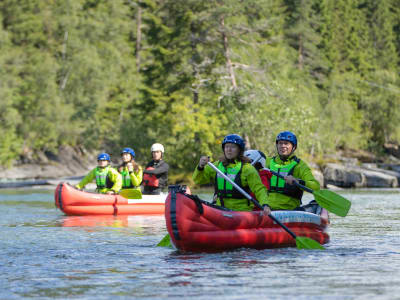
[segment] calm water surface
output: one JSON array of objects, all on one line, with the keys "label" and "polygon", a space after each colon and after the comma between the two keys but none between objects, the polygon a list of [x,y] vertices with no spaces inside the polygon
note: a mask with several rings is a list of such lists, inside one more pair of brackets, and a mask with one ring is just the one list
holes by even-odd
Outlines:
[{"label": "calm water surface", "polygon": [[[154,247],[166,233],[164,217],[131,217],[113,218],[67,217],[54,208],[53,191],[38,189],[24,190],[0,190],[0,299],[190,299],[369,299],[400,299],[400,190],[377,190],[345,191],[340,193],[352,201],[353,205],[348,216],[344,218],[331,215],[331,225],[329,231],[332,240],[325,251],[288,249],[268,250],[243,249],[215,254],[180,254],[168,248]],[[202,194],[206,200],[211,196]]]}]

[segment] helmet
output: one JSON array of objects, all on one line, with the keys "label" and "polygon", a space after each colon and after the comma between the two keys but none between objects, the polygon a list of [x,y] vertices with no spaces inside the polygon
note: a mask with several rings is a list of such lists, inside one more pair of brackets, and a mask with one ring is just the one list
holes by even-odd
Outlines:
[{"label": "helmet", "polygon": [[102,153],[98,155],[97,160],[100,161],[110,161],[110,157],[109,154],[105,153]]},{"label": "helmet", "polygon": [[244,151],[245,145],[245,143],[242,137],[236,134],[230,134],[226,136],[222,142],[222,148],[224,151],[224,147],[226,143],[232,143],[238,145],[241,150]]},{"label": "helmet", "polygon": [[135,153],[133,149],[131,148],[127,148],[129,147],[125,148],[121,151],[121,155],[124,153],[129,153],[131,155],[132,159],[135,158]]},{"label": "helmet", "polygon": [[297,146],[297,140],[296,135],[289,131],[284,131],[280,133],[279,133],[276,138],[276,143],[278,143],[278,141],[282,140],[291,142],[296,148]]},{"label": "helmet", "polygon": [[151,148],[151,152],[158,151],[162,151],[160,152],[164,153],[164,147],[163,145],[159,143],[156,143],[152,145]]},{"label": "helmet", "polygon": [[[256,163],[260,163],[263,169],[264,167],[265,169],[266,158],[265,154],[262,152],[258,150],[247,150],[244,152],[244,156],[248,157],[252,160],[251,161],[254,166]],[[257,161],[254,164],[253,162]]]}]

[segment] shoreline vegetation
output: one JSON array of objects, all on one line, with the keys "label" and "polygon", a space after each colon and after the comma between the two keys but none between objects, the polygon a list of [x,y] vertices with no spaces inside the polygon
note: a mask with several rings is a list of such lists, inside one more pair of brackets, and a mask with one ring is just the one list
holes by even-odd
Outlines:
[{"label": "shoreline vegetation", "polygon": [[[396,188],[400,187],[400,152],[399,147],[392,147],[388,150],[386,155],[379,157],[365,151],[339,152],[334,155],[326,155],[324,159],[305,159],[309,164],[313,171],[314,176],[320,182],[322,187],[331,189],[354,188]],[[93,168],[96,166],[95,161],[96,154],[76,148],[64,146],[59,151],[58,155],[49,155],[44,153],[40,158],[33,161],[22,163],[7,169],[5,168],[0,168],[3,175],[0,181],[0,188],[20,188],[36,186],[54,186],[63,181],[75,184]],[[183,184],[188,185],[192,188],[196,187],[191,179],[191,173],[187,172],[180,172],[174,167],[169,174],[169,184]],[[192,164],[195,166],[196,162]]]},{"label": "shoreline vegetation", "polygon": [[191,174],[201,154],[218,157],[223,137],[232,133],[241,135],[250,149],[259,149],[269,156],[275,152],[275,138],[279,132],[287,130],[296,134],[298,141],[297,156],[312,164],[323,183],[341,187],[398,186],[397,164],[399,159],[400,129],[400,0],[313,0],[305,1],[271,0],[267,1],[197,0],[76,0],[72,1],[2,0],[0,4],[0,153],[1,181],[34,181],[83,175],[95,165],[94,151],[105,152],[117,161],[124,146],[134,148],[138,162],[144,165],[151,159],[150,146],[160,142],[165,148],[165,159],[171,167],[170,182],[190,182]]}]

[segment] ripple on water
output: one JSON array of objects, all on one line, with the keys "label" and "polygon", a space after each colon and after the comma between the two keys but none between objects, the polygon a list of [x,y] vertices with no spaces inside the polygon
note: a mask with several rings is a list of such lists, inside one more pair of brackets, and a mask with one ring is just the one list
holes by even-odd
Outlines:
[{"label": "ripple on water", "polygon": [[324,251],[298,250],[294,248],[257,250],[245,249],[213,254],[193,253],[181,254],[168,248],[155,247],[165,234],[165,222],[162,217],[120,218],[89,218],[64,216],[54,208],[52,193],[36,191],[26,193],[0,194],[0,234],[2,238],[0,244],[0,299],[38,298],[43,299],[162,299],[166,298],[173,299],[316,299],[393,299],[400,294],[400,280],[398,276],[400,267],[400,214],[400,193],[387,191],[346,191],[342,194],[354,203],[347,218],[332,216],[329,230],[331,240]]}]

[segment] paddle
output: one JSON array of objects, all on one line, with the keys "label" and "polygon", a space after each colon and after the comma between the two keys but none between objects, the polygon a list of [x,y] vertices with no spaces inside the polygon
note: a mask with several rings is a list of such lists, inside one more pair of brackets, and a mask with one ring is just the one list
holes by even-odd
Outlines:
[{"label": "paddle", "polygon": [[172,245],[170,239],[170,235],[167,233],[164,237],[156,246],[161,247],[172,247]]},{"label": "paddle", "polygon": [[[287,227],[277,219],[271,214],[267,215],[280,226],[295,239],[297,248],[300,249],[326,249],[316,241],[310,238],[306,237],[301,237],[297,236]],[[249,200],[253,202],[259,209],[263,210],[263,207],[252,197],[247,193],[239,186],[228,177],[220,170],[214,165],[210,162],[206,163],[212,168],[222,177],[226,180],[234,187],[244,196]]]},{"label": "paddle", "polygon": [[[295,181],[293,184],[301,189],[313,194],[317,202],[320,206],[337,215],[343,217],[347,215],[349,210],[351,206],[351,202],[345,198],[329,190],[317,190],[315,191]],[[272,174],[284,179],[283,175],[269,169],[265,167],[265,170],[270,171]]]},{"label": "paddle", "polygon": [[140,190],[136,189],[123,189],[118,193],[125,198],[130,199],[142,199],[142,192]]}]

